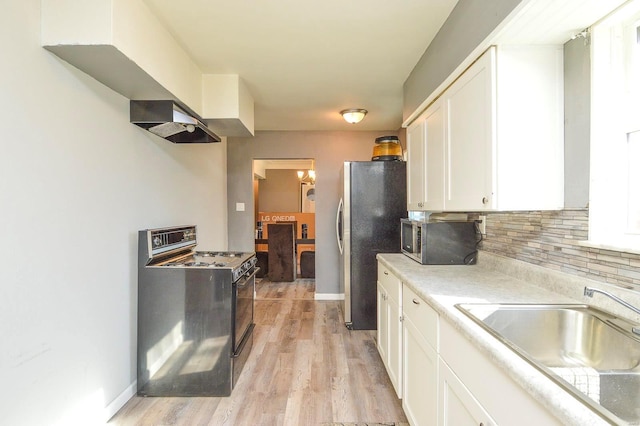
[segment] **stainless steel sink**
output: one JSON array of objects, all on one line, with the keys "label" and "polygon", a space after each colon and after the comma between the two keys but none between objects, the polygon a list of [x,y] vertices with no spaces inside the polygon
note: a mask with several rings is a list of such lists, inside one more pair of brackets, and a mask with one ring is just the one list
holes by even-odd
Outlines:
[{"label": "stainless steel sink", "polygon": [[609,421],[618,423],[622,420],[636,424],[640,423],[640,338],[630,330],[638,325],[588,305],[506,304],[459,304],[457,308],[538,369],[576,396]]}]

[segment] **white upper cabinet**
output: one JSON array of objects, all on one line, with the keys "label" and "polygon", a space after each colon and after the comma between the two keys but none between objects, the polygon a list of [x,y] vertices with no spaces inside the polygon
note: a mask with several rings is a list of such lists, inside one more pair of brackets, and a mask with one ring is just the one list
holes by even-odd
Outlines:
[{"label": "white upper cabinet", "polygon": [[425,167],[426,159],[425,155],[426,153],[425,145],[426,141],[426,124],[424,118],[420,116],[407,130],[407,210],[425,210],[424,202],[426,198],[425,192],[426,190],[426,171]]},{"label": "white upper cabinet", "polygon": [[445,112],[440,98],[431,105],[427,109],[408,129],[407,134],[408,158],[407,171],[408,199],[408,210],[441,210],[444,202],[445,178]]},{"label": "white upper cabinet", "polygon": [[[549,210],[563,208],[563,112],[562,47],[553,45],[543,46],[509,46],[491,47],[475,62],[408,128],[409,194],[408,210],[451,211],[516,210]],[[418,174],[419,165],[423,164],[423,170]]]},{"label": "white upper cabinet", "polygon": [[426,132],[426,169],[429,173],[429,177],[425,183],[425,193],[424,210],[437,210],[439,206],[442,206],[444,201],[445,179],[445,111],[442,101],[438,100],[427,109],[425,116]]},{"label": "white upper cabinet", "polygon": [[448,210],[475,210],[488,208],[493,198],[492,159],[494,136],[493,138],[494,106],[495,79],[492,66],[495,54],[492,48],[471,67],[445,92],[443,101],[447,115],[447,135],[445,141],[446,162],[445,167],[445,197],[444,207]]}]

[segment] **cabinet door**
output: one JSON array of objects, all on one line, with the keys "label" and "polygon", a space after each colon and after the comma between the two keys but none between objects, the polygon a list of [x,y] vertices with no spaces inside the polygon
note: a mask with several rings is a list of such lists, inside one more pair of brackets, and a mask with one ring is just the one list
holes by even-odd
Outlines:
[{"label": "cabinet door", "polygon": [[[496,421],[490,424],[529,426],[544,426],[561,425],[560,421],[553,415],[486,355],[480,352],[476,346],[453,325],[447,321],[440,321],[440,366],[441,382],[440,391],[449,397],[441,396],[444,402],[440,404],[442,413],[448,412],[448,422],[441,418],[440,425],[453,425],[464,424],[455,421],[457,413],[452,413],[455,399],[465,400],[464,394],[471,394],[473,400],[481,404],[484,410],[491,414],[491,418]],[[479,417],[472,408],[474,404],[468,402],[463,404],[475,419]],[[462,382],[463,388],[458,387],[457,382]],[[449,368],[453,373],[445,371]]]},{"label": "cabinet door", "polygon": [[425,111],[425,139],[425,173],[424,210],[435,211],[440,211],[445,209],[445,199],[444,195],[445,187],[445,115],[442,100],[438,99]]},{"label": "cabinet door", "polygon": [[377,330],[376,334],[377,340],[377,345],[380,356],[385,366],[388,358],[388,347],[389,343],[388,336],[389,331],[388,326],[388,312],[386,300],[387,296],[384,288],[379,281],[377,284]]},{"label": "cabinet door", "polygon": [[403,365],[404,369],[403,378],[403,395],[402,406],[411,426],[430,426],[436,424],[438,416],[437,410],[438,390],[438,357],[435,349],[429,345],[424,337],[411,320],[405,317],[403,323]]},{"label": "cabinet door", "polygon": [[400,279],[383,265],[378,262],[378,287],[377,291],[378,297],[378,321],[377,340],[378,350],[398,398],[402,398],[402,326],[400,318],[402,294],[402,284]]},{"label": "cabinet door", "polygon": [[400,319],[400,307],[397,301],[389,297],[387,301],[388,335],[388,373],[391,381],[396,391],[398,398],[402,398],[402,323]]},{"label": "cabinet door", "polygon": [[440,405],[439,426],[486,426],[495,425],[494,421],[459,379],[455,375],[444,362],[440,360],[439,370],[440,376],[439,385]]},{"label": "cabinet door", "polygon": [[425,198],[425,160],[426,124],[424,116],[420,116],[407,130],[407,210],[423,210]]},{"label": "cabinet door", "polygon": [[495,56],[494,50],[490,49],[459,78],[445,93],[444,98],[447,120],[446,151],[447,162],[445,168],[446,175],[445,206],[447,210],[469,211],[487,209],[492,207],[495,179],[494,173],[495,119],[495,70],[493,65]]}]

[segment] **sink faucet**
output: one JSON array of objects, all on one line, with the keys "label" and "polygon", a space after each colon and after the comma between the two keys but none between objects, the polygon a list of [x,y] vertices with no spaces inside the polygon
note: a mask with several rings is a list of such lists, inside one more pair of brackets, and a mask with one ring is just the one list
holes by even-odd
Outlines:
[{"label": "sink faucet", "polygon": [[[589,297],[593,297],[594,292],[602,294],[608,297],[629,309],[633,311],[640,316],[640,309],[632,305],[620,298],[606,291],[586,286],[584,288],[584,295]],[[640,327],[632,326],[632,332],[637,335],[640,335]]]}]

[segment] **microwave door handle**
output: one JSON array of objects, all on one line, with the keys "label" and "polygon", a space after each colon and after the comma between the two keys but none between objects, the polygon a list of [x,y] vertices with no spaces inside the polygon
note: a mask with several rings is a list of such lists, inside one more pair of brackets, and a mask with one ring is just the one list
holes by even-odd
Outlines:
[{"label": "microwave door handle", "polygon": [[341,236],[342,233],[340,227],[341,223],[340,219],[342,214],[343,204],[343,199],[341,198],[337,209],[336,218],[336,233],[337,243],[341,256],[343,253],[343,246]]}]

